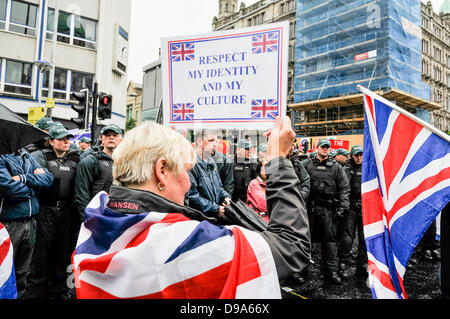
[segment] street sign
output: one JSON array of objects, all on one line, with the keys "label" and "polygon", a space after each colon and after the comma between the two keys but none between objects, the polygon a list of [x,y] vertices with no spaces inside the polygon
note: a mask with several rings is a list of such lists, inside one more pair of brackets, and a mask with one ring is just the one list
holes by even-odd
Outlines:
[{"label": "street sign", "polygon": [[181,36],[162,39],[162,52],[161,56],[163,89],[163,106],[164,124],[179,129],[197,129],[201,128],[228,129],[254,129],[263,130],[273,127],[276,116],[286,114],[288,48],[289,23],[285,22],[262,25],[249,28],[228,30],[193,36]]},{"label": "street sign", "polygon": [[45,116],[45,108],[43,107],[29,107],[28,112],[28,116],[27,121],[30,123],[34,125],[36,122]]},{"label": "street sign", "polygon": [[53,98],[46,98],[46,108],[54,108],[55,104],[55,99]]}]

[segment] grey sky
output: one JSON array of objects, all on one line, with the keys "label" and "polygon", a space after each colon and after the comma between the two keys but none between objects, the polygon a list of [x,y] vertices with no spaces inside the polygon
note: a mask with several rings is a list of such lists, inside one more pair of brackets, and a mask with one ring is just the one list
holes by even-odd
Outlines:
[{"label": "grey sky", "polygon": [[[163,37],[182,35],[192,35],[211,32],[213,17],[218,15],[218,0],[132,0],[132,6],[131,21],[129,43],[129,52],[128,81],[132,81],[142,83],[143,72],[142,71],[143,67],[157,60],[162,36]],[[433,7],[437,12],[444,0],[432,0]],[[248,6],[259,0],[244,0],[243,2]],[[428,0],[422,0],[425,4]],[[237,1],[239,5],[243,1]]]}]

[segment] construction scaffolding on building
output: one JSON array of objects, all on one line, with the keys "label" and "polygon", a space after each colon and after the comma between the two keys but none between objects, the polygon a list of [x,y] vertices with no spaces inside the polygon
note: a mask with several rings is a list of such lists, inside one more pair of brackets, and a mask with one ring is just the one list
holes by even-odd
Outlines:
[{"label": "construction scaffolding on building", "polygon": [[429,111],[440,107],[436,104],[430,102],[430,87],[421,80],[421,11],[420,0],[297,0],[295,85],[294,102],[290,107],[296,111],[295,126],[299,134],[307,136],[346,134],[359,134],[363,128],[364,118],[361,95],[357,88],[358,84],[383,95],[391,92],[392,101],[401,105],[424,120],[429,122]]}]

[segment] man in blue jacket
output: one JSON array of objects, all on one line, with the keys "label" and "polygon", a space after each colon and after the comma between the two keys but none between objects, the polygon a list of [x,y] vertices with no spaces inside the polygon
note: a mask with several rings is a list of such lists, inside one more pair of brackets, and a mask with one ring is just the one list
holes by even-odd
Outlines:
[{"label": "man in blue jacket", "polygon": [[217,137],[213,131],[203,130],[195,133],[195,148],[197,155],[197,163],[189,172],[191,187],[188,193],[189,206],[201,211],[206,215],[210,217],[222,217],[225,211],[225,207],[231,202],[231,197],[223,188],[216,164],[211,156],[217,142]]},{"label": "man in blue jacket", "polygon": [[35,161],[27,151],[23,149],[11,154],[0,155],[0,221],[6,228],[10,236],[13,247],[13,252],[14,264],[18,294],[18,298],[24,298],[27,281],[28,270],[35,243],[36,226],[36,222],[35,218],[39,211],[39,203],[38,196],[39,192],[45,190],[51,186],[53,182],[53,176],[45,169],[41,168],[39,164]]}]

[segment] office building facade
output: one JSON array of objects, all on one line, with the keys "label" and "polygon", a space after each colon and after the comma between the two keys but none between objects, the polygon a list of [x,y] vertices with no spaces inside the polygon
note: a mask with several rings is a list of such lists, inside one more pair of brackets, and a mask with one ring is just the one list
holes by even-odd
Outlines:
[{"label": "office building facade", "polygon": [[58,0],[57,44],[54,52],[52,44],[56,0],[0,0],[0,101],[15,112],[26,118],[30,107],[45,106],[49,90],[49,71],[41,73],[35,61],[53,61],[54,70],[53,93],[56,105],[52,110],[52,118],[70,128],[76,128],[69,118],[78,116],[71,108],[71,93],[83,89],[93,90],[94,82],[98,83],[98,91],[113,95],[112,118],[98,122],[102,124],[115,123],[122,127],[125,127],[125,119],[127,96],[128,35],[130,30],[131,0]]}]

